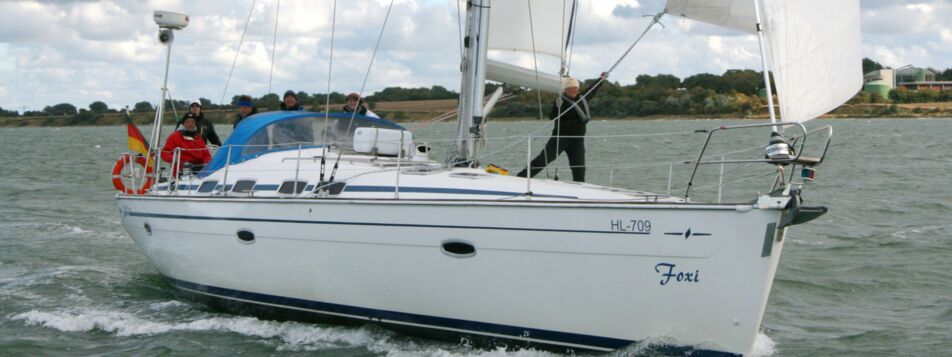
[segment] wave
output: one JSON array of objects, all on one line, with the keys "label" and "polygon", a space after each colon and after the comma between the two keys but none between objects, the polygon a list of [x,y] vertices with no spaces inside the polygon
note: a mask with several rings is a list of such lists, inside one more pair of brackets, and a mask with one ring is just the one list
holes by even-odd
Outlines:
[{"label": "wave", "polygon": [[[377,354],[396,357],[409,356],[459,357],[539,357],[561,356],[554,353],[532,349],[508,350],[502,347],[490,350],[474,349],[464,342],[459,344],[435,342],[410,338],[373,326],[349,327],[262,320],[252,317],[230,316],[204,316],[190,321],[178,322],[158,321],[158,319],[141,317],[129,312],[91,309],[80,311],[46,311],[34,310],[8,316],[10,320],[21,321],[30,326],[40,326],[64,332],[107,332],[119,337],[150,336],[180,332],[233,333],[248,337],[280,341],[275,347],[276,351],[315,351],[345,348],[361,348]],[[613,353],[616,356],[639,356],[651,351],[653,346],[664,344],[662,339],[652,339]],[[758,333],[753,348],[753,356],[769,356],[775,354],[775,343],[763,333]],[[175,300],[150,304],[149,308],[153,310],[179,309],[190,305]]]},{"label": "wave", "polygon": [[226,332],[261,338],[277,338],[290,345],[313,345],[331,347],[366,345],[375,339],[364,329],[355,329],[333,328],[290,322],[265,321],[250,317],[208,317],[185,322],[167,322],[145,319],[128,312],[103,310],[89,310],[77,312],[56,311],[50,312],[31,310],[31,311],[10,316],[10,320],[23,321],[28,325],[46,327],[65,332],[86,332],[99,331],[111,333],[121,337],[138,336],[149,336],[172,332]]}]

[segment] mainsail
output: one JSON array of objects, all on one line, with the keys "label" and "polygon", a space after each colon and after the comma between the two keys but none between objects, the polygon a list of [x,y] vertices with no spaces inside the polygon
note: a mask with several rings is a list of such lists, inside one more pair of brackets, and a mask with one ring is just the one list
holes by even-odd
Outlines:
[{"label": "mainsail", "polygon": [[[505,51],[550,56],[560,59],[564,53],[570,29],[574,0],[510,0],[493,2],[490,13],[489,50]],[[555,74],[539,72],[537,78],[535,68],[526,68],[499,61],[489,60],[487,64],[487,79],[527,87],[556,92],[560,91],[559,77]]]},{"label": "mainsail", "polygon": [[[834,109],[854,96],[862,86],[862,62],[860,48],[860,8],[858,0],[798,0],[794,1],[762,0],[760,4],[762,21],[765,34],[769,68],[772,72],[779,101],[782,122],[804,122],[815,118]],[[666,7],[667,13],[753,34],[757,32],[754,0],[668,0]]]}]

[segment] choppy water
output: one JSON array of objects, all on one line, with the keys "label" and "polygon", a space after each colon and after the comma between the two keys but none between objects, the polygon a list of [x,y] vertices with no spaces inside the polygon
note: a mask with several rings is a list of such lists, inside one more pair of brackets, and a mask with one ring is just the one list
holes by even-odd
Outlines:
[{"label": "choppy water", "polygon": [[[348,327],[268,321],[214,312],[192,302],[175,300],[172,288],[157,273],[121,228],[108,175],[114,160],[125,147],[124,127],[0,129],[0,355],[259,354],[487,356],[529,356],[550,355],[539,351],[481,351],[454,344],[415,339],[373,327]],[[952,353],[952,191],[948,187],[952,165],[952,119],[924,120],[840,120],[810,124],[831,124],[837,131],[828,161],[819,169],[818,181],[807,187],[805,197],[811,204],[828,206],[832,212],[811,223],[790,230],[756,349],[757,354],[777,356],[864,355],[946,356]],[[666,192],[669,166],[644,165],[646,158],[656,157],[665,162],[688,159],[697,152],[699,134],[632,138],[619,145],[593,136],[611,133],[683,133],[725,124],[721,121],[636,121],[628,122],[592,122],[588,145],[591,182],[640,187]],[[524,164],[525,141],[509,139],[492,142],[485,152],[499,151],[496,159],[483,161],[511,167]],[[538,129],[539,122],[493,124],[489,132],[495,138]],[[437,125],[419,130],[417,138],[444,138],[453,126]],[[727,175],[726,182],[737,181],[724,197],[742,197],[734,189],[751,187],[744,175]],[[640,355],[644,346],[634,346],[617,354]],[[714,196],[716,189],[699,189],[699,195]],[[560,159],[560,177],[571,177]],[[683,188],[685,179],[675,179],[674,189]],[[684,175],[683,167],[677,166],[674,175]]]}]

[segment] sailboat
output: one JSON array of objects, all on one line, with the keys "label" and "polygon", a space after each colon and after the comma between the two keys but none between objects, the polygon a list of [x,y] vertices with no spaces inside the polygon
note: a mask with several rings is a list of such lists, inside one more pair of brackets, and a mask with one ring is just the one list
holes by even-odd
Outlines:
[{"label": "sailboat", "polygon": [[[772,72],[779,99],[780,120],[712,129],[707,140],[722,132],[763,128],[799,133],[792,142],[775,134],[767,148],[767,157],[730,161],[705,156],[706,141],[692,166],[753,163],[774,171],[774,190],[734,203],[699,202],[688,193],[672,195],[544,179],[528,179],[488,173],[476,160],[481,121],[489,114],[483,90],[488,72],[537,89],[559,78],[487,61],[489,48],[556,52],[565,47],[565,30],[548,42],[532,38],[534,44],[493,42],[493,38],[513,39],[514,27],[531,28],[553,18],[560,27],[572,6],[542,0],[512,1],[469,0],[457,140],[451,160],[439,161],[402,126],[386,120],[341,113],[266,112],[243,121],[204,169],[176,177],[162,177],[161,170],[138,170],[145,191],[128,190],[115,195],[125,229],[162,276],[183,293],[230,310],[311,321],[381,325],[426,336],[516,347],[536,347],[570,351],[612,351],[644,341],[657,341],[678,351],[704,351],[744,355],[753,351],[788,228],[815,218],[827,210],[802,205],[803,184],[792,173],[809,172],[824,159],[829,140],[816,157],[805,157],[806,122],[838,106],[855,94],[861,85],[859,46],[859,5],[857,0],[669,0],[664,12],[756,35],[760,40],[766,73]],[[158,150],[162,108],[153,127],[152,153]],[[520,23],[532,15],[537,20],[530,25]]]}]

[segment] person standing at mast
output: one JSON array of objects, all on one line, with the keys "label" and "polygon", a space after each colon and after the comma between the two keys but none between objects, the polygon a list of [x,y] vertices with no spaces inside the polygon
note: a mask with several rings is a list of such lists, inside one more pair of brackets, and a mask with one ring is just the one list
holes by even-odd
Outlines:
[{"label": "person standing at mast", "polygon": [[596,84],[582,92],[579,81],[570,77],[563,77],[562,82],[563,93],[556,99],[549,114],[549,118],[556,121],[553,131],[542,152],[530,162],[531,171],[527,172],[525,168],[516,175],[520,177],[533,177],[562,153],[566,151],[574,182],[585,182],[585,157],[584,136],[586,132],[586,125],[591,120],[591,115],[588,100],[592,99],[608,75],[602,72]]}]

